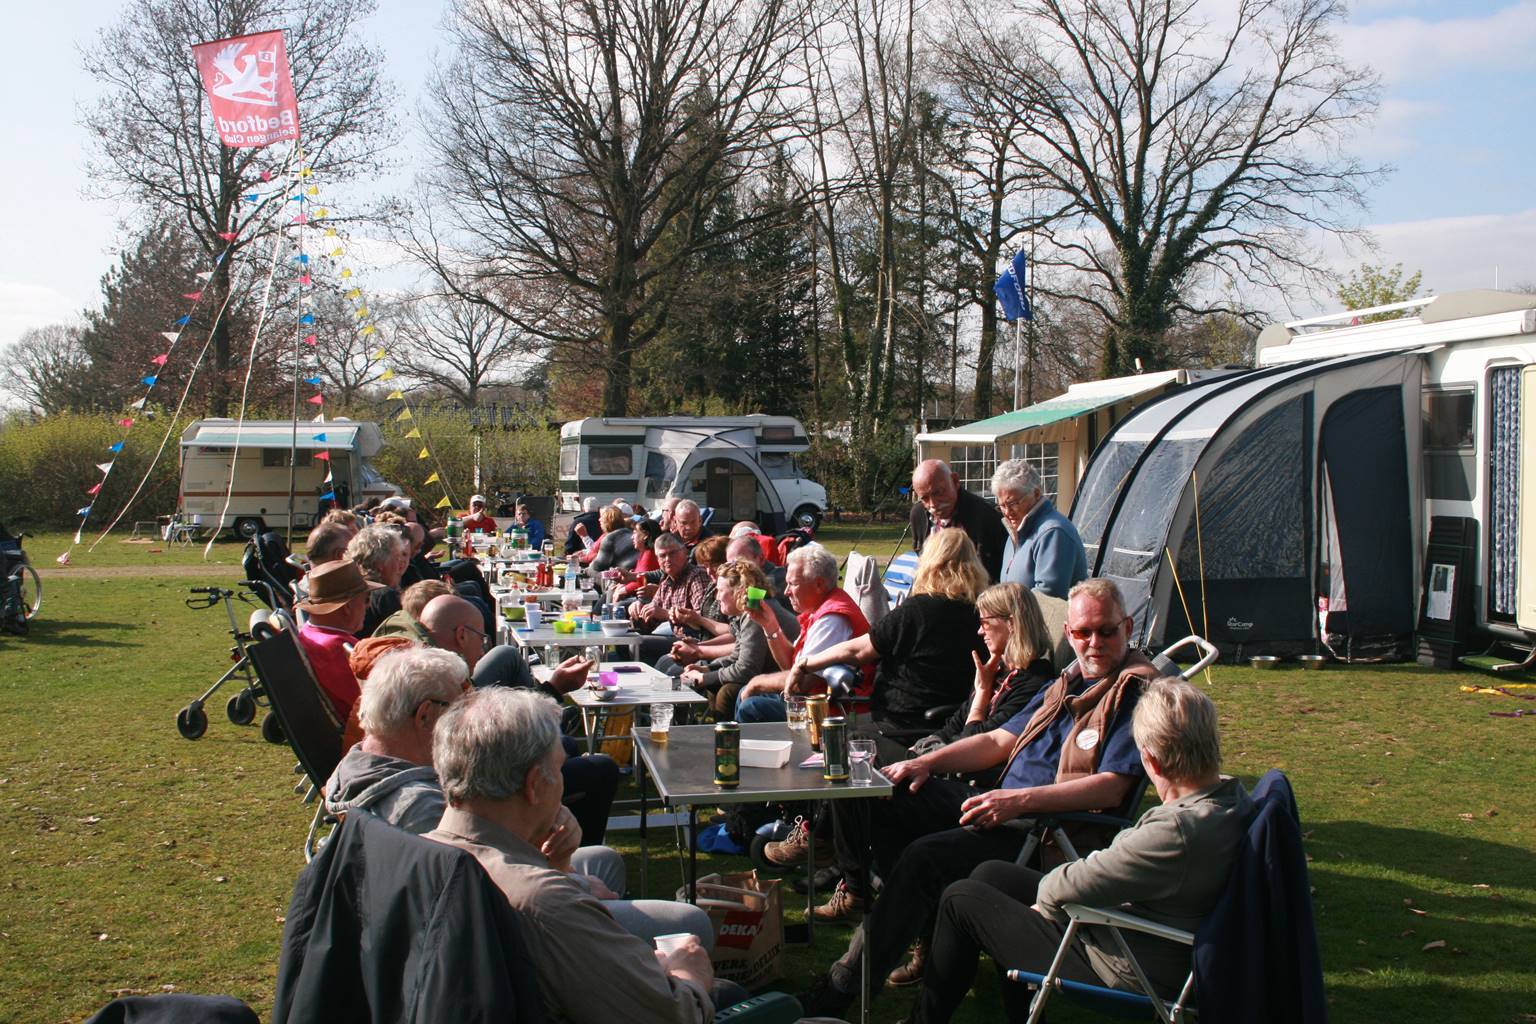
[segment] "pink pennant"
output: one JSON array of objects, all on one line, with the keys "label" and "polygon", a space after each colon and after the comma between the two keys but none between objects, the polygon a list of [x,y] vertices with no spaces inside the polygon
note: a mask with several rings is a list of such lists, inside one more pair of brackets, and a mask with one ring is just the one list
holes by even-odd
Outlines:
[{"label": "pink pennant", "polygon": [[199,301],[202,295],[201,290],[189,293],[183,293],[182,298],[194,301]]},{"label": "pink pennant", "polygon": [[298,283],[302,285],[309,285],[311,282],[311,276],[307,273],[298,278]]},{"label": "pink pennant", "polygon": [[151,361],[154,365],[160,366],[164,366],[168,359],[168,353],[163,353],[154,357]]},{"label": "pink pennant", "polygon": [[317,345],[317,338],[315,334],[310,334],[303,339],[304,343],[311,346]]},{"label": "pink pennant", "polygon": [[263,182],[269,182],[273,176],[269,170],[262,170],[260,173],[260,177]]},{"label": "pink pennant", "polygon": [[309,403],[318,405],[322,405],[324,400],[322,395],[317,394],[308,399]]},{"label": "pink pennant", "polygon": [[314,454],[313,458],[317,460],[323,460],[328,461],[331,457],[329,452],[323,451],[319,451]]},{"label": "pink pennant", "polygon": [[235,240],[238,236],[238,232],[222,232],[217,234],[222,240],[231,241]]},{"label": "pink pennant", "polygon": [[87,490],[86,494],[94,496],[101,490],[103,485],[102,483],[99,483]]},{"label": "pink pennant", "polygon": [[134,420],[130,418],[125,418],[118,421],[118,425],[125,428],[130,428],[133,426]]}]

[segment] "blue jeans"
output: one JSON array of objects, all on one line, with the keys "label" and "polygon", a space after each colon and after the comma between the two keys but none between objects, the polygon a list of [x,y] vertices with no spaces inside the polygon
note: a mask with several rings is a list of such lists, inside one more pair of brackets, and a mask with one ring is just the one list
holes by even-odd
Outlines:
[{"label": "blue jeans", "polygon": [[787,720],[787,714],[782,696],[777,694],[751,696],[743,700],[738,700],[736,708],[736,720],[741,723],[756,722],[782,722]]}]

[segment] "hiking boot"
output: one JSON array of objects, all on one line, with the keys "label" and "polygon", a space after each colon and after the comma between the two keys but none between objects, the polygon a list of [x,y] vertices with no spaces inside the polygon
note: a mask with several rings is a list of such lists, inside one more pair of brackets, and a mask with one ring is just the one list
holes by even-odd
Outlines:
[{"label": "hiking boot", "polygon": [[863,918],[865,908],[863,899],[855,895],[844,884],[839,884],[828,902],[813,909],[812,915],[817,923],[855,923]]},{"label": "hiking boot", "polygon": [[823,974],[814,981],[811,988],[796,996],[805,1017],[818,1017],[841,1018],[858,998],[858,992],[846,992],[835,984],[829,974]]},{"label": "hiking boot", "polygon": [[[763,849],[763,855],[768,862],[777,867],[791,867],[805,865],[809,854],[810,825],[804,817],[797,817],[788,836],[781,841],[767,843]],[[819,867],[833,864],[834,856],[831,843],[825,841],[818,845],[816,862]]]},{"label": "hiking boot", "polygon": [[891,985],[899,987],[910,986],[919,983],[923,977],[926,955],[926,943],[920,941],[913,946],[908,960],[889,974],[886,981]]}]

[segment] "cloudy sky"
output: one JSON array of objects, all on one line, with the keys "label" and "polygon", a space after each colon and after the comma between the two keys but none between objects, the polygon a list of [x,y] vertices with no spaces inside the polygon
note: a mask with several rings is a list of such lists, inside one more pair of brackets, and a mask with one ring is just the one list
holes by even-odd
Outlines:
[{"label": "cloudy sky", "polygon": [[[1348,58],[1374,66],[1384,78],[1384,102],[1375,130],[1358,141],[1362,156],[1396,165],[1396,171],[1374,194],[1365,220],[1381,248],[1374,254],[1327,247],[1328,257],[1341,270],[1367,260],[1423,270],[1425,288],[1438,292],[1465,288],[1536,284],[1536,199],[1530,186],[1536,149],[1529,113],[1536,105],[1536,0],[1502,3],[1441,0],[1357,0],[1339,40]],[[99,279],[111,263],[124,210],[82,196],[87,146],[107,144],[89,139],[76,125],[76,110],[92,100],[92,82],[81,66],[80,48],[117,17],[121,5],[100,0],[54,0],[46,4],[13,5],[8,17],[8,54],[0,66],[0,94],[5,96],[8,144],[0,150],[0,346],[30,328],[69,319],[99,300]],[[443,40],[439,27],[444,0],[386,0],[362,29],[389,57],[388,73],[405,96],[402,120],[410,124],[420,87]],[[408,184],[409,167],[381,185],[397,191]],[[1293,313],[1317,312],[1302,302]]]}]

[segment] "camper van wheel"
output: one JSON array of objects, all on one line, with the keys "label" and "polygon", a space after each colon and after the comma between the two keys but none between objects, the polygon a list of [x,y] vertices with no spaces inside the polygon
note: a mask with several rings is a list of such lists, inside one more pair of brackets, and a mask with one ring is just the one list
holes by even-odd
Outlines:
[{"label": "camper van wheel", "polygon": [[254,518],[238,518],[233,525],[233,529],[240,538],[247,540],[253,540],[262,530],[262,521]]},{"label": "camper van wheel", "polygon": [[190,740],[197,740],[205,733],[208,723],[207,715],[199,703],[194,703],[179,711],[176,718],[176,727],[183,738]]},{"label": "camper van wheel", "polygon": [[792,516],[792,523],[795,527],[807,529],[813,532],[820,527],[821,513],[813,505],[803,505],[796,509]]},{"label": "camper van wheel", "polygon": [[264,740],[271,744],[280,745],[286,743],[286,735],[276,714],[269,712],[263,719],[261,727],[261,733]]},{"label": "camper van wheel", "polygon": [[229,720],[232,724],[243,726],[248,725],[254,720],[256,712],[256,703],[248,691],[241,691],[230,698],[226,706],[226,713]]}]

